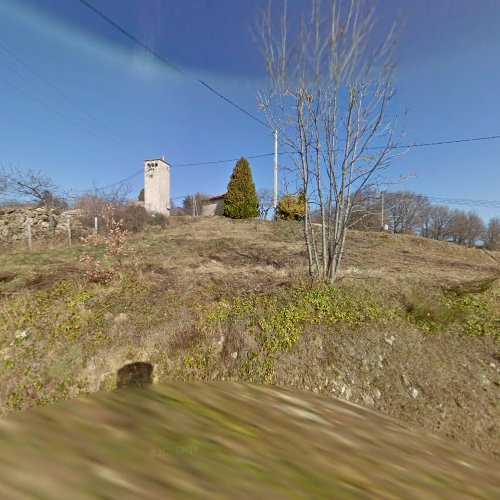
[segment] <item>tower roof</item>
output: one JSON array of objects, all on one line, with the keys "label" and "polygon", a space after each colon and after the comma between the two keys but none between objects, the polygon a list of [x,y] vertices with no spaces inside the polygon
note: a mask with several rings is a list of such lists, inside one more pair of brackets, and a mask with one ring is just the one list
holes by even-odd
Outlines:
[{"label": "tower roof", "polygon": [[145,159],[142,161],[146,162],[157,161],[161,161],[166,164],[169,165],[170,165],[170,162],[166,160],[164,159],[166,158],[152,158],[150,159]]}]

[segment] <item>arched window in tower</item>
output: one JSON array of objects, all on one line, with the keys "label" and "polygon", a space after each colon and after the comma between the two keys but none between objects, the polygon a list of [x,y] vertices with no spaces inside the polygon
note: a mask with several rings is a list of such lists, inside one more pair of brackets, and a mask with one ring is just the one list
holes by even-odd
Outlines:
[{"label": "arched window in tower", "polygon": [[154,167],[155,167],[154,163],[150,163],[152,162],[148,163],[147,164],[146,175],[150,178],[152,178],[154,174]]},{"label": "arched window in tower", "polygon": [[144,161],[144,205],[147,211],[151,213],[160,213],[168,216],[170,213],[170,165],[163,159],[152,159]]}]

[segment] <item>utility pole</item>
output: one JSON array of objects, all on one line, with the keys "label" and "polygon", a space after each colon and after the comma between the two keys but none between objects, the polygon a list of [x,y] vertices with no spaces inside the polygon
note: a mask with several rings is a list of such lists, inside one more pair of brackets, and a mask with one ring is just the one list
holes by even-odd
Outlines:
[{"label": "utility pole", "polygon": [[384,193],[382,190],[381,195],[381,230],[383,231],[385,230],[384,219]]},{"label": "utility pole", "polygon": [[276,129],[274,132],[274,203],[273,201],[274,209],[274,219],[277,220],[278,195],[278,132]]}]

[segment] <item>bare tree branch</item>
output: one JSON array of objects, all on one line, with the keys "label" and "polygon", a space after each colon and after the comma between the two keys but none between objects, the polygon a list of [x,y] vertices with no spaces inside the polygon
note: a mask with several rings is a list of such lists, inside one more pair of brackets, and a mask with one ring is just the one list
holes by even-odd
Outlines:
[{"label": "bare tree branch", "polygon": [[66,201],[58,188],[49,177],[38,170],[24,169],[10,165],[0,167],[0,189],[5,195],[9,196],[18,203],[34,203],[48,210],[59,209],[67,206]]},{"label": "bare tree branch", "polygon": [[[286,5],[278,23],[273,15],[270,3],[263,16],[259,29],[270,84],[268,89],[258,91],[258,99],[270,126],[277,130],[282,144],[289,153],[306,199],[303,227],[310,273],[329,281],[335,281],[343,256],[347,229],[353,222],[353,213],[362,194],[384,182],[383,172],[395,157],[404,153],[398,146],[401,132],[397,124],[397,116],[389,116],[395,92],[392,84],[393,58],[396,40],[393,26],[382,39],[376,38],[374,9],[361,0],[349,0],[343,2],[332,0],[324,5],[318,0],[313,0],[308,14],[295,31],[288,20]],[[313,230],[310,209],[315,205],[321,221],[321,235]]]}]

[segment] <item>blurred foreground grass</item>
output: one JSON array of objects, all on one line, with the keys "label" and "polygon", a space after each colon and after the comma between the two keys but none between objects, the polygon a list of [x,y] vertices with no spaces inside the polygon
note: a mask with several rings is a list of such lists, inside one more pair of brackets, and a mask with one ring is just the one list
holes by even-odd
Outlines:
[{"label": "blurred foreground grass", "polygon": [[305,392],[247,384],[226,382],[156,385],[143,389],[124,389],[32,410],[0,420],[0,498],[72,498],[237,498],[263,495],[267,498],[291,497],[340,498],[461,498],[465,496],[500,498],[499,463],[489,457],[442,440],[411,431],[395,421],[350,403]]}]

